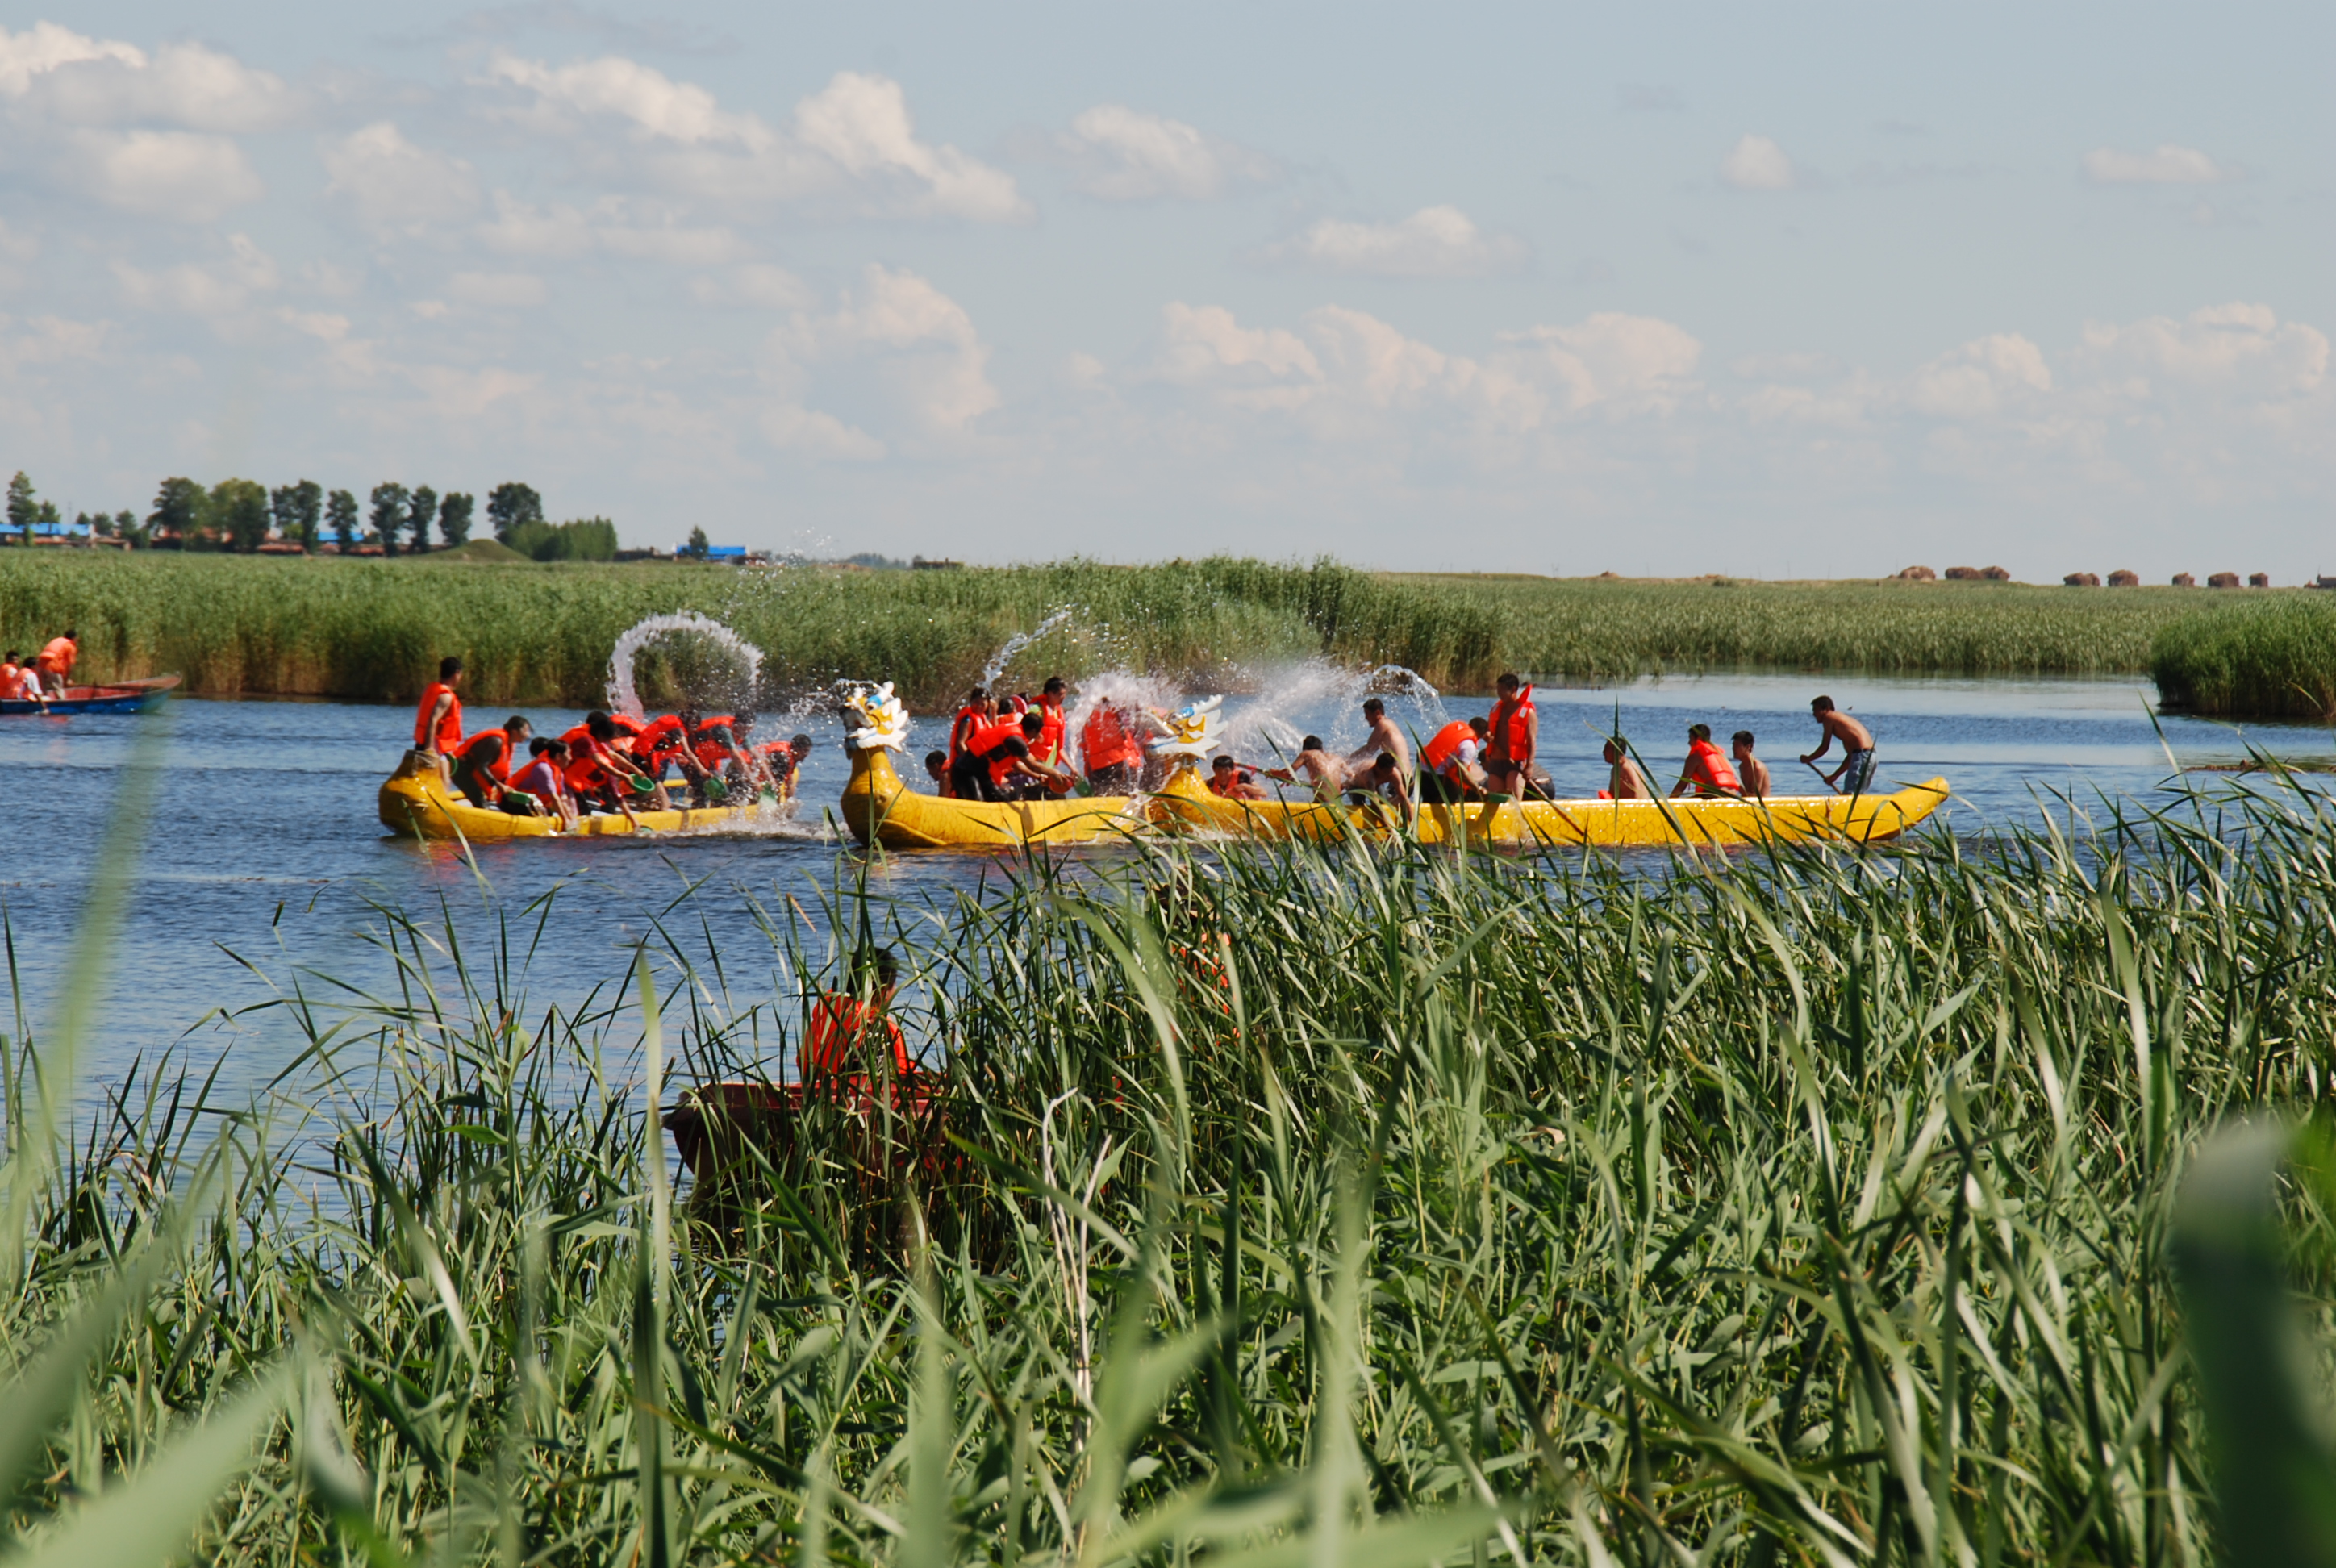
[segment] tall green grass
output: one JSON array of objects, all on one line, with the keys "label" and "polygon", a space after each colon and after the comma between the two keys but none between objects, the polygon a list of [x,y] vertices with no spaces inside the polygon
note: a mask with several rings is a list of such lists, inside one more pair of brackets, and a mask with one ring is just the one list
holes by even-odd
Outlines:
[{"label": "tall green grass", "polygon": [[[902,1144],[832,1107],[720,1192],[684,1192],[671,1224],[647,1106],[658,1082],[776,1070],[842,959],[784,906],[711,968],[673,944],[610,989],[564,1003],[529,993],[527,944],[559,927],[558,898],[470,933],[382,913],[393,978],[353,1008],[287,979],[310,1050],[248,1108],[170,1070],[133,1072],[54,1144],[25,1115],[44,1049],[14,1043],[8,1180],[26,1196],[0,1315],[0,1354],[48,1398],[0,1404],[0,1437],[25,1444],[8,1505],[20,1537],[57,1540],[112,1498],[218,1496],[182,1518],[209,1562],[1610,1563],[2206,1563],[2224,1543],[2326,1539],[2284,1528],[2331,1485],[2305,1464],[2233,1475],[2278,1433],[2318,1430],[2321,1368],[2289,1357],[2336,1329],[2336,1233],[2325,1176],[2273,1187],[2274,1144],[2244,1144],[2176,1224],[2175,1200],[2200,1143],[2232,1118],[2309,1113],[2336,1071],[2336,814],[2302,794],[2019,833],[1976,848],[1928,837],[1884,854],[1801,850],[1705,864],[1319,852],[1299,845],[1027,866],[985,899],[895,908],[844,877],[825,925],[901,946],[933,999],[910,1027],[947,1056],[949,1152],[924,1176],[845,1154]],[[2201,1393],[2174,1271],[2175,1237],[2211,1378]],[[2291,1341],[2289,1267],[2312,1337]],[[2258,1511],[2225,1525],[2217,1484]],[[215,1428],[209,1470],[177,1464]]]},{"label": "tall green grass", "polygon": [[1659,581],[1436,576],[1402,579],[1461,592],[1494,618],[1505,664],[1548,677],[1606,681],[1641,674],[1738,668],[1849,670],[1903,675],[2005,676],[2127,674],[2148,670],[2152,636],[2195,605],[2198,595],[2171,589],[2089,589],[1975,582],[1758,582],[1729,579]]},{"label": "tall green grass", "polygon": [[2152,644],[2152,673],[2168,706],[2214,716],[2301,718],[2324,722],[2336,717],[2336,605],[2324,594],[2297,594],[2247,599],[2186,616],[2161,629]]},{"label": "tall green grass", "polygon": [[85,672],[102,677],[180,671],[194,690],[407,699],[419,693],[446,653],[467,659],[474,697],[489,704],[599,702],[609,653],[619,634],[648,615],[687,609],[718,618],[765,650],[768,679],[781,690],[824,686],[839,678],[892,679],[922,707],[960,694],[1006,640],[1068,609],[1060,630],[1031,645],[1007,677],[1034,686],[1046,675],[1134,666],[1232,684],[1245,664],[1311,657],[1407,664],[1439,683],[1486,681],[1495,659],[1489,619],[1457,595],[1399,585],[1325,561],[1306,569],[1223,559],[1124,569],[1082,562],[992,570],[862,572],[806,568],[765,571],[697,566],[495,566],[462,562],[0,551],[0,639],[36,647],[69,626],[82,631]]}]

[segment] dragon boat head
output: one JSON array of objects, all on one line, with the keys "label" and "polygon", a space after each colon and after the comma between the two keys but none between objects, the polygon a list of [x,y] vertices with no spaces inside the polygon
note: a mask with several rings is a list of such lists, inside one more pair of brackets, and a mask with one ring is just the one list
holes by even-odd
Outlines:
[{"label": "dragon boat head", "polygon": [[1219,747],[1223,731],[1219,720],[1222,695],[1198,699],[1174,713],[1164,716],[1172,734],[1152,741],[1152,750],[1161,756],[1177,758],[1188,765]]},{"label": "dragon boat head", "polygon": [[892,683],[887,682],[878,685],[855,687],[844,698],[843,708],[848,722],[856,720],[856,726],[847,732],[848,745],[854,751],[904,751],[909,739],[910,716],[904,705],[894,693]]}]

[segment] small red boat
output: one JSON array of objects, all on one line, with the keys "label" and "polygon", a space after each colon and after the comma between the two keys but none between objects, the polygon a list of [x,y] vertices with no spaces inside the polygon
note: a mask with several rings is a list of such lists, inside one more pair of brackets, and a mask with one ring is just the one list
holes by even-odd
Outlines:
[{"label": "small red boat", "polygon": [[44,704],[26,699],[0,700],[0,716],[62,716],[82,714],[113,714],[143,712],[159,706],[183,682],[180,675],[173,674],[131,681],[102,685],[70,686],[62,696],[49,697]]}]

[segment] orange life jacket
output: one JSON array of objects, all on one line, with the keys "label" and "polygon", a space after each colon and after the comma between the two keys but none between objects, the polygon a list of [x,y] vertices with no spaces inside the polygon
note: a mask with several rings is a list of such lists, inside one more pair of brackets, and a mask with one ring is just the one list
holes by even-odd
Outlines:
[{"label": "orange life jacket", "polygon": [[993,784],[1002,785],[1012,772],[1013,758],[1003,754],[1002,749],[1008,741],[1022,742],[1027,750],[1030,744],[1023,730],[1019,715],[1001,718],[974,729],[966,745],[965,753],[986,764]]},{"label": "orange life jacket", "polygon": [[510,782],[511,786],[533,794],[550,809],[556,812],[560,803],[564,778],[559,766],[548,755],[532,756]]},{"label": "orange life jacket", "polygon": [[868,1076],[877,1066],[868,1037],[872,1024],[881,1020],[889,1037],[896,1078],[906,1079],[914,1072],[898,1021],[888,1014],[877,1015],[872,1006],[851,995],[828,993],[814,1000],[808,1033],[798,1065],[803,1080]]},{"label": "orange life jacket", "polygon": [[730,740],[735,742],[735,715],[718,715],[702,718],[690,735],[690,749],[701,766],[710,773],[720,774],[733,759],[730,744],[715,735],[716,730],[731,730]]},{"label": "orange life jacket", "polygon": [[[497,727],[464,740],[455,755],[487,774],[498,784],[507,784],[514,757],[512,745],[506,731]],[[490,742],[497,743],[497,753],[492,761],[483,761],[483,748]]]},{"label": "orange life jacket", "polygon": [[1421,754],[1423,762],[1432,772],[1444,773],[1446,763],[1455,759],[1461,746],[1475,738],[1473,727],[1466,720],[1457,720],[1442,726],[1426,744]]},{"label": "orange life jacket", "polygon": [[1066,716],[1061,706],[1042,701],[1035,710],[1041,716],[1043,726],[1040,735],[1032,747],[1035,759],[1051,765],[1059,765],[1063,759],[1063,751],[1066,735]]},{"label": "orange life jacket", "polygon": [[1712,742],[1697,738],[1691,742],[1685,773],[1697,784],[1698,794],[1714,794],[1725,792],[1740,792],[1740,782],[1728,759]]},{"label": "orange life jacket", "polygon": [[[453,686],[442,681],[433,683],[423,695],[417,712],[414,742],[415,749],[437,751],[443,755],[456,751],[462,744],[462,703]],[[441,694],[452,698],[445,715],[439,720],[434,735],[428,732],[431,714]]]},{"label": "orange life jacket", "polygon": [[580,795],[594,794],[612,782],[610,776],[595,758],[595,746],[615,753],[618,749],[608,742],[596,742],[588,725],[579,725],[560,737],[570,753],[563,772],[570,789]]},{"label": "orange life jacket", "polygon": [[686,738],[681,718],[668,714],[640,728],[633,738],[634,755],[652,779],[661,776],[668,761],[686,746]]},{"label": "orange life jacket", "polygon": [[968,748],[970,736],[981,727],[992,722],[987,709],[980,706],[968,703],[961,707],[953,718],[949,735],[948,763],[953,767]]},{"label": "orange life jacket", "polygon": [[23,667],[12,663],[0,662],[0,700],[24,700],[25,695]]},{"label": "orange life jacket", "polygon": [[1086,770],[1090,773],[1122,763],[1140,766],[1144,760],[1144,749],[1140,738],[1129,733],[1120,716],[1119,710],[1109,705],[1099,706],[1082,726],[1081,744]]},{"label": "orange life jacket", "polygon": [[1526,726],[1526,717],[1536,713],[1532,698],[1532,687],[1523,685],[1514,696],[1503,698],[1497,702],[1491,716],[1488,732],[1488,746],[1504,746],[1503,754],[1506,760],[1519,764],[1530,763],[1533,754],[1532,739]]},{"label": "orange life jacket", "polygon": [[77,646],[72,638],[61,636],[48,642],[35,660],[35,667],[55,675],[62,681],[67,678],[77,657]]}]

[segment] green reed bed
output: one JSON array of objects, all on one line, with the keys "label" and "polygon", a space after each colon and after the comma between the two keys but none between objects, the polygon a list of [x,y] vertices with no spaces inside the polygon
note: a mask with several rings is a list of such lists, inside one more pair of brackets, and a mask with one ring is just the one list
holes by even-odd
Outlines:
[{"label": "green reed bed", "polygon": [[69,626],[82,631],[85,674],[102,678],[180,671],[197,693],[279,693],[400,701],[416,696],[449,652],[470,663],[474,701],[588,706],[602,701],[609,652],[622,632],[647,616],[686,609],[719,618],[764,650],[771,696],[847,678],[895,680],[914,704],[928,708],[959,695],[1007,638],[1070,611],[1007,675],[1033,687],[1047,674],[1127,667],[1184,674],[1202,683],[1239,682],[1239,666],[1323,656],[1351,663],[1404,662],[1439,682],[1488,682],[1494,664],[1488,619],[1457,595],[1405,586],[1326,562],[1299,568],[1224,559],[1130,568],[1082,562],[987,570],[869,573],[817,568],[756,570],[676,565],[492,564],[414,558],[387,560],[0,550],[0,640],[34,648]]},{"label": "green reed bed", "polygon": [[[383,916],[393,979],[367,997],[296,974],[284,1001],[312,1049],[248,1108],[167,1070],[137,1072],[53,1142],[39,1106],[71,1094],[65,1042],[20,1040],[7,1052],[14,1213],[0,1343],[14,1369],[0,1428],[15,1533],[59,1561],[151,1562],[188,1538],[224,1563],[2207,1563],[2224,1538],[2318,1562],[2330,1458],[2280,1251],[2319,1347],[2330,1343],[2336,1160],[2312,1154],[2273,1210],[2278,1139],[2208,1142],[2232,1118],[2312,1111],[2336,1072],[2336,818],[2301,793],[2001,838],[1658,864],[1271,847],[1210,856],[1178,849],[1016,869],[984,899],[894,908],[844,879],[827,927],[897,943],[930,998],[909,1027],[948,1062],[939,1129],[813,1105],[788,1144],[676,1193],[642,1115],[691,1080],[777,1069],[839,959],[783,897],[712,965],[676,939],[570,1005],[528,996],[528,944],[557,936],[560,896],[468,927]],[[2175,1253],[2205,1323],[2205,1386],[2185,1351]],[[660,934],[692,923],[686,901],[652,917]]]},{"label": "green reed bed", "polygon": [[2273,596],[2250,594],[2244,599],[2186,616],[2161,629],[2152,644],[2152,672],[2168,706],[2202,716],[2298,719],[2323,722],[2336,719],[2336,595],[2300,592]]},{"label": "green reed bed", "polygon": [[2002,676],[2132,674],[2150,669],[2151,639],[2159,628],[2197,605],[2200,592],[2170,589],[2050,588],[1987,582],[1762,582],[1727,579],[1669,581],[1572,579],[1486,576],[1415,576],[1399,579],[1459,592],[1494,618],[1504,664],[1547,677],[1596,682],[1652,673],[1742,668],[1850,670],[1898,675]]}]

